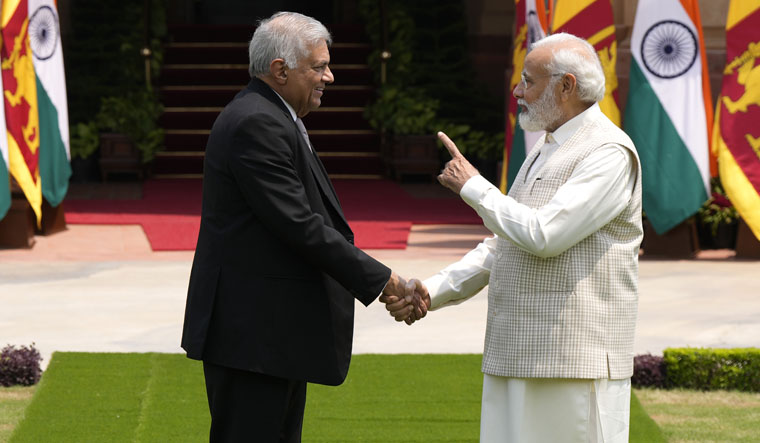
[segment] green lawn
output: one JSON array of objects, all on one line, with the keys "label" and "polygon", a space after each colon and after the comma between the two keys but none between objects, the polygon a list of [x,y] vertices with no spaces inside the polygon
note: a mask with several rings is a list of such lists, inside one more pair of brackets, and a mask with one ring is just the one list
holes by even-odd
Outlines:
[{"label": "green lawn", "polygon": [[0,442],[7,442],[14,427],[22,418],[25,410],[30,403],[35,390],[37,386],[14,386],[12,387],[0,387]]},{"label": "green lawn", "polygon": [[[31,402],[10,438],[12,442],[206,442],[209,422],[201,364],[176,354],[121,354],[55,353]],[[478,437],[481,387],[480,355],[360,355],[354,357],[348,379],[340,388],[309,384],[303,437],[304,442],[475,442]],[[659,429],[634,400],[632,404],[631,442],[649,442],[663,441]]]},{"label": "green lawn", "polygon": [[648,412],[661,428],[669,442],[760,442],[760,393],[754,393],[731,391],[720,391],[704,392],[685,390],[668,390],[642,389],[635,392]]}]

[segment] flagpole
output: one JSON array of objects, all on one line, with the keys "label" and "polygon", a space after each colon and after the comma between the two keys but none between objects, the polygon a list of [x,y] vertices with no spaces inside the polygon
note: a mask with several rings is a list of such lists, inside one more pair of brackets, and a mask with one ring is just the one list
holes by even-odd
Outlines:
[{"label": "flagpole", "polygon": [[151,92],[152,88],[151,75],[151,62],[150,35],[150,0],[144,0],[144,12],[143,16],[144,26],[144,45],[141,51],[141,54],[144,58],[146,89]]}]

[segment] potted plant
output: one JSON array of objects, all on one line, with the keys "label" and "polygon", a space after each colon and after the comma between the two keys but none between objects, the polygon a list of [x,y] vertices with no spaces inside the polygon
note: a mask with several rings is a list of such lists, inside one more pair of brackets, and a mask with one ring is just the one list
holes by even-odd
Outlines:
[{"label": "potted plant", "polygon": [[[95,0],[78,0],[76,8],[71,8],[69,20],[72,29],[64,52],[67,82],[73,94],[69,94],[69,118],[72,123],[71,138],[72,168],[76,170],[78,159],[87,159],[91,162],[102,158],[106,165],[103,176],[120,168],[124,172],[135,172],[140,174],[162,144],[162,133],[156,125],[161,112],[157,96],[150,91],[156,83],[163,63],[164,44],[168,36],[166,13],[168,6],[165,0],[146,2],[114,2],[104,9],[103,2]],[[109,163],[117,150],[122,158]],[[97,142],[93,145],[94,136],[100,132],[103,136]],[[108,147],[104,153],[103,147],[97,148],[102,144]],[[100,17],[96,22],[91,19],[95,16]],[[120,163],[127,166],[116,167]]]},{"label": "potted plant", "polygon": [[736,245],[736,241],[738,226],[738,213],[734,207],[725,195],[721,184],[718,179],[711,179],[712,195],[702,206],[698,212],[698,223],[697,227],[698,231],[699,241],[701,249],[734,249]]},{"label": "potted plant", "polygon": [[454,142],[462,154],[478,169],[482,176],[493,183],[498,186],[499,174],[499,170],[498,163],[503,160],[504,144],[504,132],[492,133],[474,129],[470,126],[466,124],[456,124],[451,122],[441,121],[439,130],[445,132]]},{"label": "potted plant", "polygon": [[101,106],[96,118],[97,127],[101,130],[100,139],[100,166],[103,179],[111,172],[134,173],[141,177],[146,169],[146,165],[154,159],[155,153],[162,149],[164,132],[158,125],[158,120],[164,108],[150,91],[138,91],[119,96],[104,97],[101,101]]},{"label": "potted plant", "polygon": [[361,0],[358,7],[366,22],[368,35],[375,49],[370,55],[368,62],[380,84],[376,101],[366,108],[365,116],[373,127],[387,135],[384,140],[384,152],[389,168],[397,177],[404,173],[420,173],[436,175],[448,156],[435,135],[437,131],[444,131],[476,167],[490,180],[496,180],[496,165],[503,151],[503,102],[478,88],[473,71],[467,62],[467,30],[462,3],[457,0],[413,2],[394,0],[379,3],[372,0]]},{"label": "potted plant", "polygon": [[96,180],[99,175],[97,159],[95,154],[100,144],[98,128],[94,121],[89,121],[84,123],[80,123],[70,126],[70,152],[72,173],[71,180],[78,183]]},{"label": "potted plant", "polygon": [[440,164],[435,134],[436,126],[436,113],[438,102],[424,95],[420,88],[403,88],[393,85],[387,84],[379,88],[377,100],[365,109],[365,115],[371,126],[381,132],[384,138],[384,155],[387,173],[399,180],[403,174],[422,174],[434,176],[440,170]]}]

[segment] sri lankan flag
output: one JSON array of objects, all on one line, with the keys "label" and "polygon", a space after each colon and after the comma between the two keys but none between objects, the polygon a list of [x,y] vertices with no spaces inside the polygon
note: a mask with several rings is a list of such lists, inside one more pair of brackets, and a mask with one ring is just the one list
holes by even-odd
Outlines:
[{"label": "sri lankan flag", "polygon": [[525,159],[528,151],[540,137],[542,133],[524,132],[517,123],[519,108],[512,92],[520,81],[525,58],[530,45],[536,41],[546,36],[547,26],[547,19],[544,7],[544,0],[515,0],[515,20],[513,41],[512,74],[508,83],[507,98],[507,116],[505,124],[505,136],[504,157],[500,179],[500,188],[503,193],[507,193],[508,183],[512,183],[514,178]]},{"label": "sri lankan flag", "polygon": [[41,218],[42,192],[39,170],[39,158],[40,136],[37,103],[37,85],[28,33],[29,21],[27,0],[3,0],[0,10],[2,42],[0,46],[0,65],[2,72],[6,129],[8,145],[9,170],[21,188],[35,213],[39,225]]},{"label": "sri lankan flag", "polygon": [[617,45],[611,0],[555,0],[552,12],[551,33],[566,32],[587,40],[594,47],[598,54],[604,71],[606,84],[605,95],[600,104],[601,109],[609,119],[620,127],[621,121],[621,115],[618,103],[618,82],[616,72]]},{"label": "sri lankan flag", "polygon": [[760,119],[760,0],[731,0],[729,7],[726,28],[726,66],[723,73],[721,95],[717,102],[711,148],[718,159],[719,175],[727,195],[756,237],[760,240],[760,127],[758,123]]}]

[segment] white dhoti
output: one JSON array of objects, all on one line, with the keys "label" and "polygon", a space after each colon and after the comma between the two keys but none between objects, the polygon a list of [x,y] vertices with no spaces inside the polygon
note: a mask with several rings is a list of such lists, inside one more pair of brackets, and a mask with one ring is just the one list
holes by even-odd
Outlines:
[{"label": "white dhoti", "polygon": [[575,443],[610,443],[628,443],[631,386],[630,379],[619,380],[545,379],[526,379],[495,376],[484,374],[480,435],[480,443]]}]

